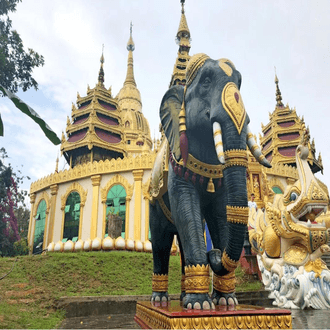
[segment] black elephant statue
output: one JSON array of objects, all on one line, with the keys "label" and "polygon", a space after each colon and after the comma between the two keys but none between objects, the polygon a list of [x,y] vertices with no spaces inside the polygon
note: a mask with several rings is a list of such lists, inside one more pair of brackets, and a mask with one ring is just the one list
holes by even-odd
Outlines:
[{"label": "black elephant statue", "polygon": [[[166,138],[163,142],[160,155],[163,167],[156,162],[155,166],[161,168],[161,181],[167,181],[168,192],[164,191],[150,204],[150,224],[154,263],[153,288],[152,301],[168,301],[167,286],[169,257],[174,233],[178,234],[180,247],[182,254],[182,298],[184,307],[196,309],[214,309],[214,304],[233,305],[238,303],[235,294],[235,271],[242,251],[245,233],[248,220],[248,206],[246,182],[246,170],[248,163],[247,145],[258,162],[267,167],[271,167],[258,146],[249,128],[249,118],[245,110],[240,92],[241,76],[231,61],[226,59],[212,60],[205,54],[195,54],[189,61],[186,72],[186,86],[175,86],[170,88],[163,97],[160,108],[161,124]],[[204,236],[204,218],[209,229],[213,245],[213,249],[207,253]],[[209,296],[210,266],[214,274],[212,297]],[[168,166],[168,177],[164,176],[164,166]],[[167,155],[166,148],[167,143],[170,149]]]}]

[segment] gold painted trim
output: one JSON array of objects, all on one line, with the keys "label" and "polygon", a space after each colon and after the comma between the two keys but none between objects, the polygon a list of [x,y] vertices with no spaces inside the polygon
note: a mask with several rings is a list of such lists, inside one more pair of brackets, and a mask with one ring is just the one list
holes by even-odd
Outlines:
[{"label": "gold painted trim", "polygon": [[209,56],[205,54],[201,53],[199,53],[192,56],[189,61],[186,70],[186,86],[189,86],[192,82],[196,76],[199,70],[204,64],[207,59],[209,59]]},{"label": "gold painted trim", "polygon": [[222,133],[222,131],[220,130],[215,130],[213,134],[214,137],[218,135],[221,135]]},{"label": "gold painted trim", "polygon": [[234,66],[232,62],[225,58],[221,58],[220,60],[219,58],[219,64],[220,68],[224,71],[227,76],[231,77],[233,72],[233,69],[225,62],[228,62]]},{"label": "gold painted trim", "polygon": [[181,278],[181,292],[185,292],[185,279],[186,279],[185,275],[182,275]]},{"label": "gold painted trim", "polygon": [[221,261],[222,261],[223,266],[230,272],[232,272],[237,268],[239,261],[235,261],[230,258],[225,250],[224,250]]},{"label": "gold painted trim", "polygon": [[[246,113],[245,109],[240,92],[236,84],[232,82],[228,82],[223,89],[222,94],[221,100],[222,98],[222,104],[225,110],[232,120],[239,134],[241,134],[242,129],[243,129],[246,117]],[[238,96],[238,102],[235,97],[236,93]]]},{"label": "gold painted trim", "polygon": [[209,273],[210,269],[209,265],[199,265],[193,266],[195,265],[191,266],[186,266],[185,269],[185,289],[186,293],[208,293],[209,291],[210,275]]},{"label": "gold painted trim", "polygon": [[240,224],[247,225],[248,221],[249,213],[249,207],[240,207],[227,205],[226,207],[227,213],[227,220],[228,222]]},{"label": "gold painted trim", "polygon": [[171,212],[167,207],[162,197],[161,197],[157,199],[162,210],[164,214],[167,219],[168,220],[172,223],[174,224],[174,222],[172,218]]},{"label": "gold painted trim", "polygon": [[76,166],[66,170],[51,174],[32,183],[30,189],[30,194],[50,187],[51,185],[65,183],[99,174],[112,174],[127,172],[140,169],[147,170],[152,169],[156,155],[154,152],[149,154],[141,155],[135,157],[131,156],[120,159],[115,159],[96,162],[96,161]]},{"label": "gold painted trim", "polygon": [[[222,172],[223,166],[221,165],[212,165],[204,163],[200,161],[190,154],[188,154],[188,157],[186,167],[192,172],[205,177],[215,179],[223,177],[223,173]],[[173,155],[173,159],[175,160],[175,158]]]},{"label": "gold painted trim", "polygon": [[225,160],[226,162],[224,166],[224,168],[227,168],[233,166],[239,166],[248,167],[248,155],[246,150],[232,149],[224,152],[225,156]]},{"label": "gold painted trim", "polygon": [[218,291],[224,293],[231,293],[235,292],[236,281],[235,272],[231,272],[223,276],[218,276],[218,275],[214,273],[213,276],[213,287]]},{"label": "gold painted trim", "polygon": [[169,317],[156,311],[137,303],[136,313],[136,317],[144,322],[149,327],[152,329],[292,329],[292,319],[291,315],[266,315],[262,314],[254,315],[225,316],[184,317]]},{"label": "gold painted trim", "polygon": [[161,275],[153,274],[152,277],[152,291],[155,292],[167,292],[168,290],[168,275]]}]

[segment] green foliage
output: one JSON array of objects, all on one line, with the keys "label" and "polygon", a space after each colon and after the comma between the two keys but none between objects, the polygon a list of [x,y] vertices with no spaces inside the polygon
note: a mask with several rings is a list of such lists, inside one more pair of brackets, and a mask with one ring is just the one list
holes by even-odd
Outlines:
[{"label": "green foliage", "polygon": [[38,90],[38,84],[32,76],[32,72],[35,67],[44,66],[44,58],[32,49],[24,50],[23,43],[18,32],[12,29],[12,21],[8,18],[8,13],[16,11],[16,4],[22,0],[1,0],[0,5],[0,85],[4,87],[13,93],[17,92],[19,87],[25,91],[32,87]]},{"label": "green foliage", "polygon": [[[0,282],[1,299],[0,304],[0,320],[4,317],[0,325],[4,328],[37,328],[41,329],[57,328],[65,316],[63,312],[56,309],[56,299],[65,296],[90,296],[119,295],[151,295],[152,265],[152,254],[124,251],[111,251],[106,252],[56,253],[49,253],[42,255],[20,257],[13,271]],[[169,294],[179,294],[181,289],[181,275],[180,256],[170,256],[169,285]],[[241,291],[249,285],[259,283],[262,288],[262,284],[258,281],[247,280],[246,275],[242,269],[237,269],[238,280],[241,284],[237,291]],[[10,271],[14,263],[14,258],[0,258],[0,277]],[[26,293],[34,291],[26,296],[19,296],[20,292]],[[27,285],[22,289],[18,288],[20,284]]]},{"label": "green foliage", "polygon": [[[13,244],[16,241],[20,239],[20,229],[27,228],[29,217],[26,217],[24,199],[27,193],[26,191],[19,191],[18,187],[23,181],[24,178],[19,170],[17,175],[13,170],[10,164],[5,166],[5,161],[8,157],[5,148],[0,148],[0,255],[5,256],[11,256],[15,255]],[[25,217],[21,221],[20,226],[18,226],[17,217],[17,212],[20,207],[22,212],[25,213]],[[27,222],[23,224],[24,221]]]},{"label": "green foliage", "polygon": [[28,243],[26,238],[23,238],[18,241],[14,242],[13,247],[15,257],[16,256],[27,255],[29,252]]}]

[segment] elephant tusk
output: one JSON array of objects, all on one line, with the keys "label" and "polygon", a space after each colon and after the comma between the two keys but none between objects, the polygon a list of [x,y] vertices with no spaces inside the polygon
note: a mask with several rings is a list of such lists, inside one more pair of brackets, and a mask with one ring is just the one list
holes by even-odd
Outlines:
[{"label": "elephant tusk", "polygon": [[262,165],[269,168],[272,167],[271,165],[262,153],[260,148],[256,142],[253,134],[250,129],[249,124],[247,127],[247,144],[249,148],[249,149],[253,155],[261,165]]},{"label": "elephant tusk", "polygon": [[225,160],[223,148],[222,137],[222,133],[220,124],[218,122],[214,122],[213,125],[213,135],[216,151],[219,161],[221,164],[225,164]]}]

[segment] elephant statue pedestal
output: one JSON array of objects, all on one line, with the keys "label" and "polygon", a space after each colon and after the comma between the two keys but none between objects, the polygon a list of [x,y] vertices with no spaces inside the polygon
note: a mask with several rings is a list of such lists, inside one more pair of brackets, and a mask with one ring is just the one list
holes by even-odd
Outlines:
[{"label": "elephant statue pedestal", "polygon": [[227,306],[216,306],[216,310],[188,310],[182,306],[182,302],[174,300],[170,302],[137,302],[136,314],[134,319],[139,326],[144,329],[223,329],[292,329],[292,322],[291,311],[283,309],[271,310],[260,307],[247,305]]}]

